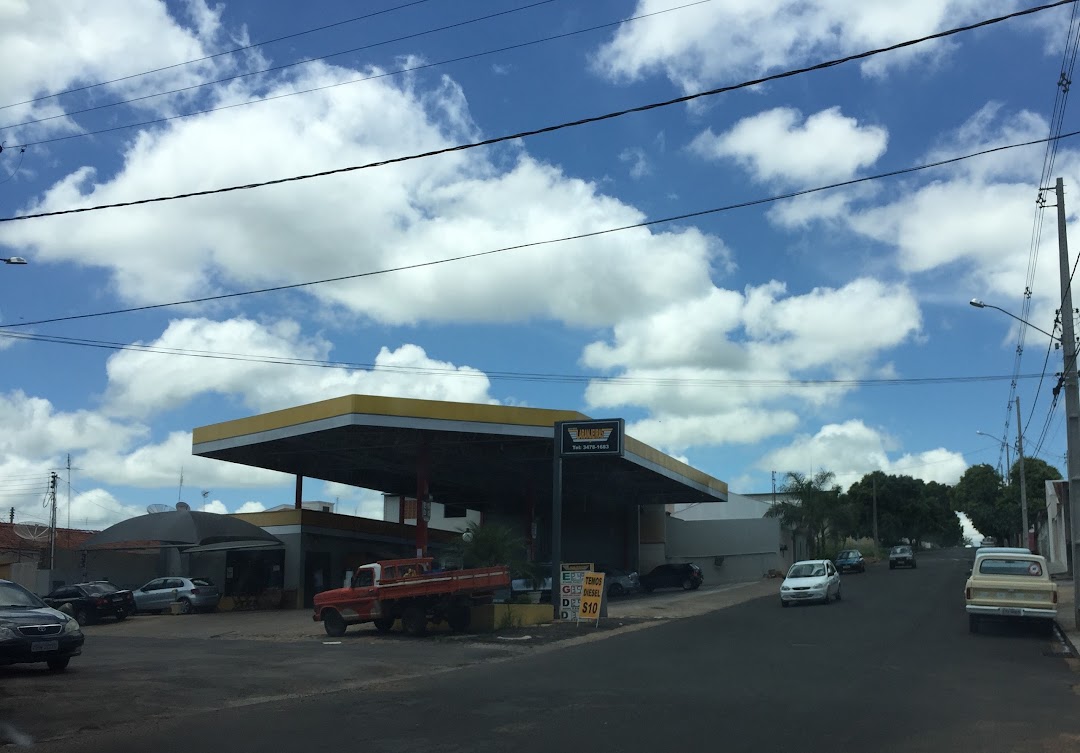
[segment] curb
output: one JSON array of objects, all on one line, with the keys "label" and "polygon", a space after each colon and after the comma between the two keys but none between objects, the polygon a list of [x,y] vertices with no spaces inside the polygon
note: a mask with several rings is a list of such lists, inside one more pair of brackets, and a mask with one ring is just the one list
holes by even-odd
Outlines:
[{"label": "curb", "polygon": [[1064,648],[1063,655],[1074,658],[1080,656],[1076,646],[1069,637],[1066,631],[1057,619],[1054,620],[1055,631],[1055,635]]}]

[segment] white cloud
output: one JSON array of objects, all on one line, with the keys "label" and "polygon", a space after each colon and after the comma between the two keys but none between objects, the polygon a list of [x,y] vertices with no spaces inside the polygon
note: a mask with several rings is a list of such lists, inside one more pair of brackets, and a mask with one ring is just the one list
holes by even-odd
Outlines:
[{"label": "white cloud", "polygon": [[832,471],[835,475],[835,482],[845,489],[868,473],[879,470],[888,474],[905,475],[946,484],[955,484],[969,465],[961,454],[941,448],[914,453],[907,453],[894,460],[889,458],[889,452],[896,449],[894,440],[879,430],[870,427],[859,420],[850,420],[843,423],[825,425],[815,434],[796,437],[790,444],[769,453],[756,463],[756,468],[766,471],[775,470],[781,472],[795,471],[807,474],[821,470]]},{"label": "white cloud", "polygon": [[335,512],[339,514],[349,514],[379,520],[383,520],[384,505],[382,492],[363,488],[350,486],[336,482],[324,482],[322,495],[318,498],[335,502]]},{"label": "white cloud", "polygon": [[775,108],[740,120],[726,132],[715,135],[710,128],[696,136],[690,147],[693,152],[708,159],[731,158],[750,171],[756,181],[804,184],[810,182],[817,184],[847,179],[854,176],[858,170],[874,163],[886,150],[888,135],[886,128],[870,125],[860,125],[856,119],[844,116],[837,106],[813,114],[803,119],[802,113],[792,108]]},{"label": "white cloud", "polygon": [[[109,211],[53,218],[48,222],[10,223],[0,231],[0,243],[39,262],[88,265],[108,270],[117,293],[132,303],[147,303],[408,266],[490,249],[638,223],[646,218],[642,212],[510,146],[493,156],[476,150],[269,188],[125,209],[122,223]],[[445,77],[439,87],[424,89],[412,79],[372,81],[181,120],[134,138],[116,175],[102,176],[89,167],[76,169],[50,187],[31,208],[43,210],[196,190],[311,172],[444,147],[479,136],[461,89]],[[721,242],[693,228],[658,231],[642,228],[570,243],[524,248],[475,259],[302,289],[321,303],[392,324],[438,321],[506,323],[541,318],[588,326],[605,326],[630,313],[661,306],[674,297],[699,295],[707,286],[711,267],[727,258]],[[359,72],[314,63],[268,86],[267,97],[355,78]],[[214,104],[258,99],[242,81],[216,93]]]},{"label": "white cloud", "polygon": [[915,335],[922,325],[918,304],[908,288],[862,277],[838,289],[816,288],[802,295],[788,295],[780,282],[747,288],[744,293],[714,288],[706,297],[681,301],[661,311],[616,325],[612,342],[596,341],[585,348],[581,362],[590,368],[619,371],[617,381],[593,380],[586,391],[586,404],[593,410],[636,406],[648,409],[651,414],[628,429],[632,435],[666,450],[678,451],[693,445],[756,442],[766,437],[793,431],[799,423],[798,408],[816,408],[833,403],[851,388],[840,383],[792,384],[792,380],[826,377],[843,380],[860,378],[870,371],[877,355]]},{"label": "white cloud", "polygon": [[636,180],[651,174],[651,168],[647,157],[643,149],[637,147],[625,149],[619,156],[619,160],[630,165],[629,172],[631,177]]},{"label": "white cloud", "polygon": [[257,501],[247,501],[234,511],[237,513],[253,513],[262,512],[266,509],[265,505]]},{"label": "white cloud", "polygon": [[203,504],[200,509],[204,512],[208,512],[218,514],[226,514],[229,512],[224,503],[219,500],[213,500]]},{"label": "white cloud", "polygon": [[[1010,11],[1020,6],[1018,0],[943,0],[939,2],[898,3],[887,0],[811,0],[797,4],[775,0],[716,0],[707,4],[657,16],[645,21],[621,26],[610,41],[601,47],[593,58],[594,69],[615,80],[632,80],[655,74],[663,75],[688,92],[798,66],[884,46]],[[866,75],[881,75],[892,67],[906,66],[919,59],[935,59],[960,42],[946,43],[937,42],[879,56],[861,64]],[[670,8],[668,0],[640,0],[631,15],[653,13]]]},{"label": "white cloud", "polygon": [[[106,394],[107,410],[118,415],[149,416],[181,406],[196,396],[212,393],[238,397],[249,409],[262,412],[354,393],[468,402],[492,402],[489,379],[479,370],[429,358],[421,347],[407,343],[392,351],[384,347],[374,357],[374,370],[293,366],[247,360],[212,360],[192,358],[190,368],[177,368],[180,357],[127,349],[112,356],[108,362],[109,385]],[[264,323],[241,318],[218,321],[199,319],[173,320],[159,339],[148,344],[156,348],[194,350],[255,356],[270,359],[300,359],[324,361],[332,357],[332,343],[320,337],[304,338],[297,323],[287,319]]]},{"label": "white cloud", "polygon": [[[169,14],[165,1],[149,0],[138,2],[104,2],[100,0],[7,0],[0,4],[0,56],[5,74],[0,81],[0,104],[23,102],[50,93],[125,77],[135,72],[168,66],[180,62],[204,57],[216,49],[215,41],[220,35],[220,7],[211,9],[204,0],[186,0],[182,8],[196,28],[186,28]],[[76,104],[66,107],[56,98],[3,110],[3,123],[10,124],[62,114],[86,101],[93,105],[191,85],[233,69],[237,56],[225,56],[208,61],[164,70],[149,76],[134,77],[91,90],[90,100],[70,99]],[[17,129],[4,128],[6,137],[22,141],[42,133],[80,130],[68,117]],[[149,99],[133,105],[138,108],[167,112],[178,102],[191,100],[192,93]]]}]

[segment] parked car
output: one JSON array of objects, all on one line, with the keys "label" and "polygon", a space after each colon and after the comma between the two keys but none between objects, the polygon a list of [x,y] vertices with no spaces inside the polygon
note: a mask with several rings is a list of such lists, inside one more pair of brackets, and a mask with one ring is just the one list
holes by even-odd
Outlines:
[{"label": "parked car", "polygon": [[1028,552],[993,550],[985,553],[980,550],[965,586],[965,608],[969,618],[969,630],[973,633],[978,632],[981,621],[989,619],[1034,621],[1047,631],[1052,630],[1057,613],[1057,585],[1050,579],[1045,558]]},{"label": "parked car", "polygon": [[71,657],[81,654],[84,637],[79,624],[75,619],[45,604],[43,600],[16,583],[6,580],[0,580],[0,665],[23,663],[45,662],[51,671],[62,671],[67,667]]},{"label": "parked car", "polygon": [[130,590],[121,589],[107,581],[98,581],[59,587],[44,598],[45,604],[72,616],[81,625],[93,624],[105,617],[114,617],[120,622],[136,611],[134,596]]},{"label": "parked car", "polygon": [[608,596],[617,597],[638,592],[641,587],[640,579],[638,573],[610,567],[603,566],[598,571],[604,573]]},{"label": "parked car", "polygon": [[649,573],[640,577],[640,587],[648,594],[658,588],[671,588],[680,587],[687,591],[699,588],[703,581],[703,575],[701,570],[696,564],[688,563],[684,564],[665,564],[657,566]]},{"label": "parked car", "polygon": [[889,555],[889,566],[891,570],[901,566],[905,567],[916,568],[917,566],[914,550],[910,545],[899,545],[891,548]]},{"label": "parked car", "polygon": [[217,608],[221,598],[221,592],[209,578],[193,577],[171,577],[152,580],[135,591],[135,603],[138,611],[163,611],[169,609],[172,602],[179,602],[181,613],[188,614],[194,611],[212,611]]},{"label": "parked car", "polygon": [[865,573],[866,569],[865,561],[861,551],[854,549],[841,551],[837,556],[834,563],[836,568],[840,573],[847,572],[854,572]]},{"label": "parked car", "polygon": [[786,607],[793,603],[819,601],[828,605],[834,597],[838,601],[842,600],[840,575],[830,560],[808,560],[794,563],[790,568],[781,586],[780,593],[781,606]]}]

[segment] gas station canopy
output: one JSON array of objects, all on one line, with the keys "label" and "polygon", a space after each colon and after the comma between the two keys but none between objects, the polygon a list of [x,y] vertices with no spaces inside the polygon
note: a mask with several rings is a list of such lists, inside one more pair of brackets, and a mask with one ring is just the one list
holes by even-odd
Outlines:
[{"label": "gas station canopy", "polygon": [[[483,404],[474,404],[356,395],[347,396],[197,428],[192,435],[194,455],[405,496],[416,495],[418,474],[429,480],[429,490],[436,501],[483,511],[518,507],[525,495],[541,503],[551,499],[555,422],[590,419],[577,412]],[[563,463],[563,498],[599,503],[636,505],[727,501],[727,484],[627,436],[623,455],[574,458]]]}]

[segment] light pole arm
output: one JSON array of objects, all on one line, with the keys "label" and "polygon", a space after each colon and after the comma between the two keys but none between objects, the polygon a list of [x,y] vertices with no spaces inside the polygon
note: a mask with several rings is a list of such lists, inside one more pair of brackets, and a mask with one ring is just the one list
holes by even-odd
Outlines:
[{"label": "light pole arm", "polygon": [[1039,327],[1004,309],[994,305],[986,303],[976,298],[971,300],[969,304],[974,307],[979,308],[989,308],[994,309],[1035,330],[1049,337],[1054,341],[1060,343],[1061,339],[1051,333],[1046,331]]}]

